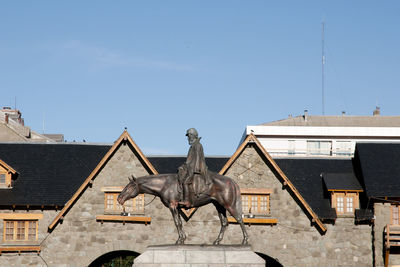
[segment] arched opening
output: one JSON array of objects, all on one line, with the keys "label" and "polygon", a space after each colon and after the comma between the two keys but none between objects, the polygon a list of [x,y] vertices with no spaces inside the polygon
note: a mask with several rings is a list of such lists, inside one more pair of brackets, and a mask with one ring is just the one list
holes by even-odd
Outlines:
[{"label": "arched opening", "polygon": [[283,266],[278,260],[267,255],[262,253],[256,252],[257,255],[261,257],[265,260],[266,264],[265,266],[268,267],[283,267]]},{"label": "arched opening", "polygon": [[102,255],[93,261],[89,266],[90,267],[132,267],[134,259],[135,258],[140,255],[140,254],[133,251],[121,250],[117,251],[113,251]]}]

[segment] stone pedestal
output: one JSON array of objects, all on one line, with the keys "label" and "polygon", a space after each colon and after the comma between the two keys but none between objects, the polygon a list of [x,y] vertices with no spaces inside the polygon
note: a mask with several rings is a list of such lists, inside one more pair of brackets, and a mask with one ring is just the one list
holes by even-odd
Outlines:
[{"label": "stone pedestal", "polygon": [[234,245],[220,245],[216,246],[210,245],[162,245],[158,246],[149,246],[146,251],[136,258],[132,267],[217,267],[265,267],[265,262],[262,258],[252,251],[250,246]]}]

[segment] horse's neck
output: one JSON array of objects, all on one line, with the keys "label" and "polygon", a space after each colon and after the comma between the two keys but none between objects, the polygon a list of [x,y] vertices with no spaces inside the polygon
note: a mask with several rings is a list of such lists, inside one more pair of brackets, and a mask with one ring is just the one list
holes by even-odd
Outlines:
[{"label": "horse's neck", "polygon": [[165,178],[167,177],[161,176],[145,176],[147,177],[138,178],[138,182],[139,192],[142,193],[150,194],[152,195],[159,196],[165,184],[166,179]]}]

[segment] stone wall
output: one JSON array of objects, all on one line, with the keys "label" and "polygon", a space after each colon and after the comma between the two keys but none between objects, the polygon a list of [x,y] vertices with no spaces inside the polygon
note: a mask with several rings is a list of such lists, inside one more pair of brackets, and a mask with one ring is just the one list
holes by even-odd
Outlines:
[{"label": "stone wall", "polygon": [[[141,223],[101,222],[96,221],[95,217],[104,213],[104,193],[100,189],[105,186],[120,186],[128,184],[127,177],[133,174],[137,177],[148,174],[138,157],[129,145],[121,145],[116,152],[94,180],[92,187],[88,187],[66,215],[62,224],[57,225],[50,235],[46,229],[56,215],[55,211],[44,212],[44,218],[40,223],[39,242],[42,242],[42,253],[38,256],[34,254],[9,254],[0,256],[0,266],[17,263],[22,266],[45,266],[45,262],[50,266],[86,266],[102,255],[115,250],[129,250],[141,253],[150,245],[174,244],[178,236],[171,214],[158,198],[151,202],[153,196],[146,195],[145,203],[152,202],[145,207],[145,215],[151,217],[151,223],[147,226]],[[354,225],[354,218],[339,218],[334,225],[327,225],[329,231],[323,236],[311,223],[309,218],[287,190],[282,188],[282,184],[256,150],[248,146],[228,170],[227,175],[235,179],[242,188],[268,188],[273,190],[271,197],[271,216],[278,219],[277,225],[246,225],[253,250],[277,259],[283,266],[372,266],[372,242],[371,227],[364,225]],[[183,223],[187,236],[186,244],[210,244],[217,238],[220,228],[220,223],[215,209],[211,204],[197,210],[188,222]],[[226,232],[223,244],[239,244],[243,238],[239,225],[231,223]]]},{"label": "stone wall", "polygon": [[[384,235],[386,226],[391,222],[391,203],[374,203],[374,213],[376,217],[373,229],[374,243],[374,252],[375,266],[379,267],[384,266],[384,259],[385,255],[384,246]],[[391,250],[389,257],[389,266],[396,265],[400,265],[400,256],[399,252],[396,248]]]}]

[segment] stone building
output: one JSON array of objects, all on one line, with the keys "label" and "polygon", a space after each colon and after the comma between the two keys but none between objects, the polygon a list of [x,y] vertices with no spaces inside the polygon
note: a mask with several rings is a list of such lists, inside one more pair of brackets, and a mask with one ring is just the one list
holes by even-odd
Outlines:
[{"label": "stone building", "polygon": [[[0,144],[0,227],[3,231],[0,246],[0,266],[94,266],[110,255],[139,255],[150,245],[169,244],[175,243],[177,234],[171,214],[158,198],[148,195],[141,195],[126,203],[124,208],[117,203],[116,198],[131,176],[138,177],[151,174],[175,172],[178,166],[185,161],[185,157],[146,157],[125,130],[113,145],[73,144]],[[241,189],[244,218],[252,249],[264,258],[270,266],[382,266],[386,263],[395,264],[397,260],[395,251],[387,250],[383,237],[387,225],[396,214],[385,196],[371,200],[370,178],[364,180],[365,168],[370,160],[369,147],[361,146],[354,159],[348,158],[341,159],[323,158],[301,159],[287,158],[273,159],[254,135],[249,134],[230,158],[206,158],[209,169],[232,178],[238,183]],[[211,204],[197,209],[181,210],[188,244],[211,244],[216,238],[220,229],[220,223],[215,209]],[[242,238],[239,226],[232,217],[222,244],[239,244]],[[381,182],[383,192],[393,184]],[[379,173],[369,173],[374,181],[380,178]],[[396,201],[395,190],[390,200]],[[385,166],[392,175],[389,167]]]},{"label": "stone building", "polygon": [[63,142],[64,138],[63,134],[40,134],[34,131],[29,127],[25,125],[24,119],[20,110],[14,109],[9,108],[11,107],[3,107],[3,109],[0,109],[0,142],[37,142],[48,143]]}]

